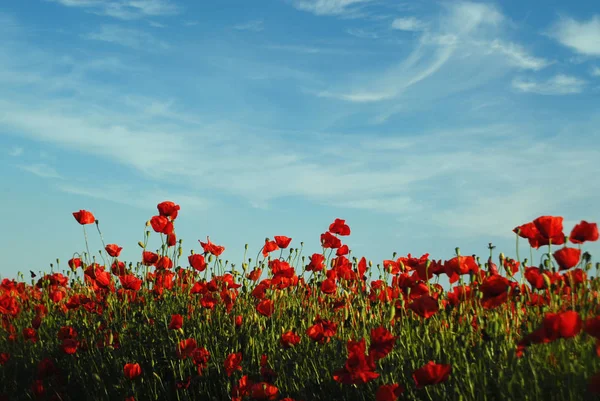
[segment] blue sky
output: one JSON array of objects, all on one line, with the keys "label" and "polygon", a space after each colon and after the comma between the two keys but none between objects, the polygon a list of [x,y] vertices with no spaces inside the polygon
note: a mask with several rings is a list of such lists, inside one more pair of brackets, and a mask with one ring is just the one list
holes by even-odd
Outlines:
[{"label": "blue sky", "polygon": [[[345,219],[353,233],[344,239],[357,258],[364,256],[376,264],[397,255],[429,253],[435,259],[451,259],[457,245],[463,255],[478,254],[485,260],[489,241],[508,256],[515,257],[513,228],[542,215],[564,215],[567,234],[580,219],[600,223],[600,13],[594,1],[404,2],[378,0],[264,0],[260,1],[106,0],[4,0],[0,6],[0,169],[3,191],[0,202],[3,212],[0,277],[15,277],[18,272],[46,270],[59,257],[62,264],[85,247],[82,230],[70,213],[83,209],[94,212],[106,242],[122,245],[124,260],[139,261],[145,221],[156,214],[156,204],[167,199],[182,205],[175,232],[184,240],[184,254],[202,251],[198,239],[225,246],[224,258],[240,265],[246,242],[253,260],[267,237],[292,236],[292,248],[304,243],[303,256],[321,251],[319,237],[336,217]],[[103,248],[93,226],[89,226],[90,248]],[[583,246],[594,255],[600,255],[599,243]],[[154,235],[149,247],[158,247],[161,241]],[[530,253],[522,240],[521,257]]]}]

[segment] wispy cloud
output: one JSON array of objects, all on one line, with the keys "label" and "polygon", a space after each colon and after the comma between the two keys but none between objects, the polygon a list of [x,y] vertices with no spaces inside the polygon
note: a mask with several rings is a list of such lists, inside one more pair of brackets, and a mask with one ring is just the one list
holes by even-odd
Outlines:
[{"label": "wispy cloud", "polygon": [[137,49],[143,49],[151,51],[158,49],[167,49],[170,47],[167,42],[157,39],[150,33],[139,30],[112,25],[102,25],[99,32],[93,32],[82,36],[87,39],[107,42]]},{"label": "wispy cloud", "polygon": [[419,31],[423,30],[427,28],[427,24],[415,17],[402,17],[394,19],[391,25],[393,29],[405,31]]},{"label": "wispy cloud", "polygon": [[593,66],[590,70],[590,75],[594,77],[600,77],[600,67],[596,66]]},{"label": "wispy cloud", "polygon": [[293,6],[300,10],[307,11],[319,16],[338,16],[343,15],[347,16],[356,15],[360,8],[373,0],[288,0],[292,2]]},{"label": "wispy cloud", "polygon": [[46,164],[40,163],[35,164],[23,165],[17,165],[18,168],[43,178],[64,179],[53,167]]},{"label": "wispy cloud", "polygon": [[15,146],[10,150],[8,154],[13,157],[17,157],[23,154],[24,150],[22,147]]},{"label": "wispy cloud", "polygon": [[363,39],[376,39],[380,36],[377,33],[368,31],[362,29],[356,28],[351,28],[346,30],[347,33],[353,36]]},{"label": "wispy cloud", "polygon": [[360,53],[361,52],[354,52],[345,49],[320,46],[295,45],[293,44],[270,44],[265,46],[265,48],[273,50],[278,50],[297,53],[306,54],[333,54],[344,55]]},{"label": "wispy cloud", "polygon": [[570,48],[576,52],[586,56],[600,56],[600,15],[594,15],[588,20],[581,21],[568,17],[562,16],[548,31],[547,35],[553,37],[561,44]]},{"label": "wispy cloud", "polygon": [[552,64],[552,62],[540,57],[536,57],[527,53],[523,47],[514,43],[505,43],[499,40],[495,40],[490,43],[490,51],[497,51],[507,56],[511,64],[519,68],[537,71],[542,69]]},{"label": "wispy cloud", "polygon": [[78,7],[95,14],[108,16],[124,20],[132,20],[146,17],[176,15],[182,12],[180,8],[168,0],[46,0],[70,7]]},{"label": "wispy cloud", "polygon": [[149,25],[156,28],[166,28],[167,26],[167,25],[160,23],[159,23],[155,21],[148,21]]},{"label": "wispy cloud", "polygon": [[[456,92],[473,88],[505,73],[515,67],[535,70],[539,70],[550,64],[544,59],[529,55],[521,46],[498,39],[503,33],[502,29],[505,18],[496,8],[488,4],[462,2],[446,4],[445,13],[431,23],[432,27],[421,34],[413,51],[398,64],[383,71],[374,71],[371,78],[359,79],[353,78],[347,88],[338,89],[327,89],[315,92],[320,97],[333,98],[356,103],[380,102],[396,99],[414,88],[413,93],[427,81],[441,75],[440,70],[452,74],[453,79],[440,81],[434,92],[420,91],[420,98],[425,94],[441,97]],[[399,105],[395,105],[375,119],[381,123],[398,110]],[[409,27],[416,27],[416,22]]]},{"label": "wispy cloud", "polygon": [[210,209],[212,202],[206,198],[202,198],[172,191],[167,191],[154,188],[152,185],[147,185],[143,192],[125,183],[118,184],[112,183],[98,183],[93,188],[80,183],[76,185],[59,183],[56,186],[59,190],[66,193],[104,200],[131,206],[145,210],[155,210],[155,205],[167,199],[177,199],[178,204],[191,212],[204,212]]},{"label": "wispy cloud", "polygon": [[559,74],[545,81],[539,81],[528,79],[517,78],[512,81],[512,87],[522,92],[527,92],[545,95],[564,95],[581,93],[586,85],[586,81],[573,76]]},{"label": "wispy cloud", "polygon": [[259,32],[264,30],[264,21],[262,20],[254,20],[239,24],[238,24],[233,27],[237,30],[246,31]]},{"label": "wispy cloud", "polygon": [[[91,58],[80,61],[81,53],[64,54],[23,44],[10,48],[0,40],[0,124],[3,134],[50,145],[69,156],[102,160],[124,176],[123,182],[88,185],[78,171],[64,172],[68,181],[54,183],[61,191],[154,209],[156,202],[171,198],[186,208],[223,204],[223,197],[239,199],[254,207],[265,208],[280,199],[296,199],[300,202],[379,213],[402,220],[409,233],[426,224],[433,228],[429,234],[447,230],[454,236],[513,235],[512,228],[539,215],[541,205],[552,210],[586,196],[598,199],[600,144],[593,134],[600,121],[596,115],[584,127],[567,116],[545,120],[517,105],[501,117],[502,124],[470,118],[475,107],[486,108],[501,96],[484,88],[480,101],[457,105],[467,90],[495,82],[505,88],[512,78],[505,73],[519,69],[538,71],[550,62],[528,54],[526,48],[508,39],[504,16],[490,4],[450,3],[438,19],[431,20],[428,30],[417,34],[414,47],[400,50],[393,65],[356,74],[344,67],[325,72],[287,63],[291,57],[316,66],[329,65],[325,57],[308,57],[303,54],[326,55],[332,48],[279,45],[270,49],[299,53],[289,54],[266,51],[262,42],[246,49],[231,47],[216,55],[200,47],[181,54],[199,54],[200,63],[190,65],[191,73],[184,69],[164,70],[169,85],[162,86],[153,73],[131,73],[140,66],[117,57],[103,59],[104,53],[90,50]],[[377,115],[383,121],[398,110],[412,111],[421,106],[424,113],[409,114],[406,123],[364,128],[370,115]],[[359,126],[346,125],[320,124],[339,109],[361,110]],[[273,85],[274,78],[309,82],[319,97],[303,96],[283,98],[299,85]],[[141,86],[121,86],[91,78],[95,71],[121,72],[124,80],[139,79]],[[157,186],[172,182],[178,190],[157,193]],[[198,87],[211,99],[199,106]],[[27,169],[53,175],[50,168],[39,166]],[[552,78],[565,88],[575,81],[567,79]],[[361,42],[343,36],[335,45]],[[539,89],[550,81],[537,81],[526,90]],[[269,99],[265,103],[255,104],[254,92]],[[142,37],[126,46],[149,46]],[[534,183],[548,183],[551,171],[552,184],[548,190]],[[257,53],[256,60],[244,59],[244,52]],[[277,61],[262,59],[263,54],[281,56]],[[347,100],[361,105],[341,104],[328,98]],[[210,193],[210,199],[194,198],[197,193]],[[335,48],[354,56],[355,49]],[[126,180],[127,173],[135,176],[130,187]],[[189,87],[194,94],[187,99],[184,94]],[[546,133],[560,131],[549,139]],[[207,68],[199,74],[195,67]],[[579,180],[571,179],[575,170]]]}]

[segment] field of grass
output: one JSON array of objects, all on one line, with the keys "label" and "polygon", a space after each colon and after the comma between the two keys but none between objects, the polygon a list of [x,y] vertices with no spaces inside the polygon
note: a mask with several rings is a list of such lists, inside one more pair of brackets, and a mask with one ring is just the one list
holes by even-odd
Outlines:
[{"label": "field of grass", "polygon": [[[352,258],[342,240],[351,233],[345,221],[337,218],[320,237],[324,253],[302,256],[302,249],[290,247],[292,239],[279,235],[267,240],[254,261],[245,257],[240,266],[222,262],[220,256],[225,248],[210,241],[200,241],[201,252],[184,257],[181,242],[176,238],[175,227],[179,205],[163,201],[147,224],[145,239],[139,243],[142,260],[135,264],[119,260],[121,246],[105,243],[93,213],[83,210],[72,214],[83,227],[86,250],[70,259],[66,271],[52,271],[40,277],[31,272],[31,281],[3,279],[0,288],[0,400],[345,400],[600,400],[600,320],[598,264],[593,265],[590,255],[580,249],[585,242],[598,240],[598,225],[583,221],[564,234],[562,217],[543,216],[515,228],[515,235],[533,248],[548,248],[540,266],[496,255],[492,245],[484,263],[472,256],[457,255],[445,261],[407,255],[374,266],[363,258]],[[90,256],[86,228],[95,225],[105,247],[102,265]],[[153,231],[163,244],[154,251],[147,247]],[[447,275],[452,287],[445,290],[439,283],[440,275]]]}]

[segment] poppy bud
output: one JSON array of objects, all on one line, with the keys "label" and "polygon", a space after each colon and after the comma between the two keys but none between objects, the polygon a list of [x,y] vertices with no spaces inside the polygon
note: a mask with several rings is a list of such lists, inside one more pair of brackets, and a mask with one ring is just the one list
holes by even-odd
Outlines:
[{"label": "poppy bud", "polygon": [[149,227],[151,225],[151,221],[149,220],[148,220],[145,225],[147,226],[145,227]]},{"label": "poppy bud", "polygon": [[545,274],[542,274],[542,276],[546,285],[546,286],[549,290],[551,287],[551,281],[549,277]]},{"label": "poppy bud", "polygon": [[141,248],[145,248],[144,244],[140,241],[139,240],[138,244]]}]

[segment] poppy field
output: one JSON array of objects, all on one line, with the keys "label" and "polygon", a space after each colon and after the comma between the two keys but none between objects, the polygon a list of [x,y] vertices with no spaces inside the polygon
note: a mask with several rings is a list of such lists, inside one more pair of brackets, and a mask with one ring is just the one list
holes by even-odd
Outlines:
[{"label": "poppy field", "polygon": [[[157,205],[158,213],[147,222],[140,246],[140,262],[120,261],[121,245],[105,242],[94,214],[83,209],[72,215],[82,227],[86,250],[74,254],[63,271],[58,260],[49,272],[2,280],[0,287],[0,400],[249,400],[380,400],[600,400],[600,266],[582,246],[599,238],[597,224],[584,221],[566,230],[561,216],[543,216],[515,228],[517,260],[495,253],[493,244],[482,262],[476,255],[461,255],[459,247],[449,260],[431,260],[428,255],[395,257],[375,265],[364,257],[354,258],[343,241],[352,232],[344,220],[337,218],[319,238],[323,252],[304,256],[288,236],[278,235],[266,239],[255,260],[245,254],[239,266],[222,260],[223,247],[206,238],[186,255],[174,229],[180,206],[168,200]],[[90,253],[87,228],[95,227],[105,249]],[[545,250],[540,262],[519,258],[520,248]],[[446,290],[438,281],[446,275],[451,287]]]}]

